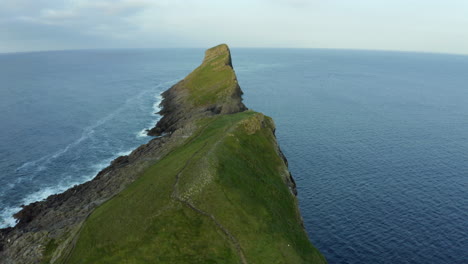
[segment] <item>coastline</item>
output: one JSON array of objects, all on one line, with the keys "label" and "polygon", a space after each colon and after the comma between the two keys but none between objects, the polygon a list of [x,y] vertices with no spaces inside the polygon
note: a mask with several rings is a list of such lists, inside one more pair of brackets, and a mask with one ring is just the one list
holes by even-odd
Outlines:
[{"label": "coastline", "polygon": [[[162,93],[183,77],[176,80],[163,81],[130,100],[135,101],[140,101],[142,96],[156,91],[158,92],[150,97],[155,99],[151,103],[151,109],[148,113],[147,123],[145,123],[140,131],[135,130],[134,136],[138,140],[133,140],[136,144],[115,150],[115,152],[111,152],[100,160],[90,161],[83,163],[87,171],[79,175],[69,174],[76,177],[73,179],[71,178],[66,181],[62,180],[53,185],[49,185],[41,186],[40,189],[27,193],[21,199],[19,203],[7,205],[1,213],[0,229],[5,229],[14,226],[17,221],[13,215],[22,210],[22,207],[36,202],[45,201],[49,196],[62,193],[73,187],[90,181],[103,170],[110,166],[113,161],[122,156],[127,156],[134,150],[143,144],[148,143],[151,138],[147,135],[147,131],[153,127],[159,120],[161,116],[157,114],[161,109],[160,105],[162,101]],[[60,161],[67,152],[72,152],[84,144],[86,145],[92,136],[88,135],[90,130],[94,134],[95,129],[102,127],[111,122],[127,108],[127,102],[123,108],[116,109],[102,117],[94,123],[84,128],[79,136],[56,151],[36,159],[25,162],[17,167],[15,171],[20,171],[24,174],[28,173],[33,175],[47,171],[47,167],[56,166],[55,164]],[[46,166],[46,169],[41,169],[42,166]],[[62,170],[58,173],[64,173]]]},{"label": "coastline", "polygon": [[[47,259],[53,263],[69,259],[73,253],[76,241],[81,235],[83,227],[88,222],[88,218],[95,210],[108,201],[111,201],[140,178],[144,172],[159,161],[164,159],[181,147],[191,143],[195,135],[203,135],[199,127],[200,120],[225,117],[234,118],[239,113],[245,113],[236,117],[242,120],[227,131],[236,131],[244,125],[248,136],[262,129],[269,140],[272,149],[280,159],[278,175],[290,194],[291,204],[295,209],[291,211],[300,227],[296,232],[302,233],[302,243],[309,243],[302,221],[295,196],[297,192],[294,180],[287,169],[287,161],[278,146],[274,134],[274,125],[272,119],[248,110],[242,102],[242,93],[232,69],[231,57],[227,46],[221,45],[207,51],[205,59],[199,68],[162,94],[161,109],[159,113],[162,117],[153,128],[149,130],[148,134],[161,137],[154,138],[132,151],[129,155],[116,158],[109,166],[99,172],[92,180],[73,187],[60,194],[51,195],[45,200],[27,205],[14,216],[19,220],[16,226],[0,230],[0,257],[6,259],[8,263],[32,263],[32,260]],[[214,97],[203,98],[195,100],[187,91],[187,86],[197,82],[200,74],[208,64],[227,69],[229,86],[221,94],[216,92]],[[307,258],[320,259],[324,260],[314,249]],[[57,244],[51,253],[46,250],[51,243]],[[220,89],[215,84],[214,89]],[[219,144],[215,142],[214,149]]]}]

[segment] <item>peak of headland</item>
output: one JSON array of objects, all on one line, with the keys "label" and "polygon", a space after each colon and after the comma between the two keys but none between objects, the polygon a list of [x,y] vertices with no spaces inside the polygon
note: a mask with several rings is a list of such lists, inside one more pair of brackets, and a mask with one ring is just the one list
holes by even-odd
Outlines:
[{"label": "peak of headland", "polygon": [[247,108],[242,102],[242,91],[237,81],[236,75],[232,65],[231,54],[229,48],[225,43],[206,50],[203,63],[181,81],[162,94],[163,98],[161,105],[162,109],[159,113],[163,116],[156,126],[148,131],[148,135],[158,136],[164,133],[173,133],[177,128],[182,126],[188,121],[205,116],[220,114],[231,114],[247,110]]},{"label": "peak of headland", "polygon": [[206,50],[205,55],[205,57],[202,64],[206,64],[212,62],[216,64],[218,64],[228,66],[232,68],[232,62],[230,50],[227,44],[221,44]]}]

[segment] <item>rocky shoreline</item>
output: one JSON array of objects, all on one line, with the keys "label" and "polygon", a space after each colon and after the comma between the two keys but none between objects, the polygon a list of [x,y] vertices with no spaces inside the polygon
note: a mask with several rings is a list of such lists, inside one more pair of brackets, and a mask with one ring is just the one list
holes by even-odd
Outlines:
[{"label": "rocky shoreline", "polygon": [[[222,95],[211,103],[199,104],[191,100],[192,96],[188,90],[187,83],[194,82],[192,73],[162,94],[161,110],[159,113],[162,117],[154,127],[148,131],[148,135],[159,136],[140,146],[129,155],[116,158],[109,166],[98,173],[95,178],[90,181],[75,186],[62,193],[49,196],[46,200],[23,206],[22,210],[13,216],[19,221],[16,226],[0,230],[0,263],[4,264],[25,263],[43,263],[45,256],[50,247],[54,250],[47,259],[48,263],[55,263],[62,256],[68,253],[88,216],[98,207],[115,196],[140,177],[143,172],[185,142],[198,129],[194,122],[202,118],[210,116],[232,114],[246,111],[247,107],[242,102],[242,92],[234,75],[230,81],[231,85]],[[212,65],[219,67],[219,58],[220,54],[228,54],[221,63],[223,67],[228,66],[232,69],[232,63],[229,50],[226,45],[220,45],[207,51],[202,65]],[[293,194],[297,194],[295,181],[287,170],[286,184]],[[287,160],[277,145],[278,154],[287,166]]]},{"label": "rocky shoreline", "polygon": [[[126,156],[121,156],[112,161],[110,165],[102,170],[91,180],[82,184],[74,186],[62,193],[51,195],[47,199],[22,206],[22,210],[13,215],[17,220],[17,224],[13,227],[0,229],[0,263],[37,263],[37,260],[41,259],[46,242],[51,239],[60,240],[68,233],[74,233],[91,212],[97,207],[113,197],[138,178],[141,172],[156,162],[181,143],[180,139],[189,137],[193,132],[190,122],[201,117],[219,114],[240,112],[247,109],[242,102],[242,92],[239,86],[231,96],[232,100],[229,104],[214,104],[207,107],[195,107],[188,102],[188,95],[184,90],[184,80],[182,80],[162,94],[161,110],[159,113],[162,117],[154,127],[147,132],[149,136],[160,136],[139,147]],[[232,67],[230,55],[226,64]],[[209,60],[211,54],[207,51],[208,55],[205,60]]]}]

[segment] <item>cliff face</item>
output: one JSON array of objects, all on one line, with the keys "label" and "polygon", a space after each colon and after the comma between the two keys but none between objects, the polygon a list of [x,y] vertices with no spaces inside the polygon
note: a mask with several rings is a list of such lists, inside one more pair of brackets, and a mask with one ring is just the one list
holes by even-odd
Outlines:
[{"label": "cliff face", "polygon": [[271,118],[247,109],[242,102],[242,92],[237,82],[228,46],[222,45],[207,50],[203,63],[189,75],[164,93],[161,113],[163,117],[154,128],[149,131],[149,135],[163,135],[138,148],[129,155],[118,158],[91,181],[75,187],[61,194],[52,196],[45,201],[30,204],[15,216],[20,220],[16,227],[2,230],[0,234],[0,263],[325,263],[325,259],[311,244],[303,228],[295,194],[295,184],[287,168],[287,163],[277,144],[274,134],[275,127]]}]

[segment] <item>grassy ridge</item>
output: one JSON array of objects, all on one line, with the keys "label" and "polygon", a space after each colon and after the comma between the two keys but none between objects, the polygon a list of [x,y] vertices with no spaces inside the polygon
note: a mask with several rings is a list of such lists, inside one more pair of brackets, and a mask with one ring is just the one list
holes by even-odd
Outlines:
[{"label": "grassy ridge", "polygon": [[235,74],[230,64],[231,59],[227,45],[220,45],[207,51],[208,54],[203,63],[184,79],[184,86],[188,88],[190,95],[189,97],[192,103],[197,106],[214,104],[216,103],[221,104],[231,99],[231,96],[238,85]]},{"label": "grassy ridge", "polygon": [[253,111],[249,111],[236,114],[218,116],[198,121],[198,131],[182,145],[150,168],[135,182],[118,195],[101,206],[87,219],[69,255],[63,257],[61,263],[325,263],[323,257],[310,243],[302,226],[295,199],[285,184],[286,167],[277,152],[271,119]]}]

